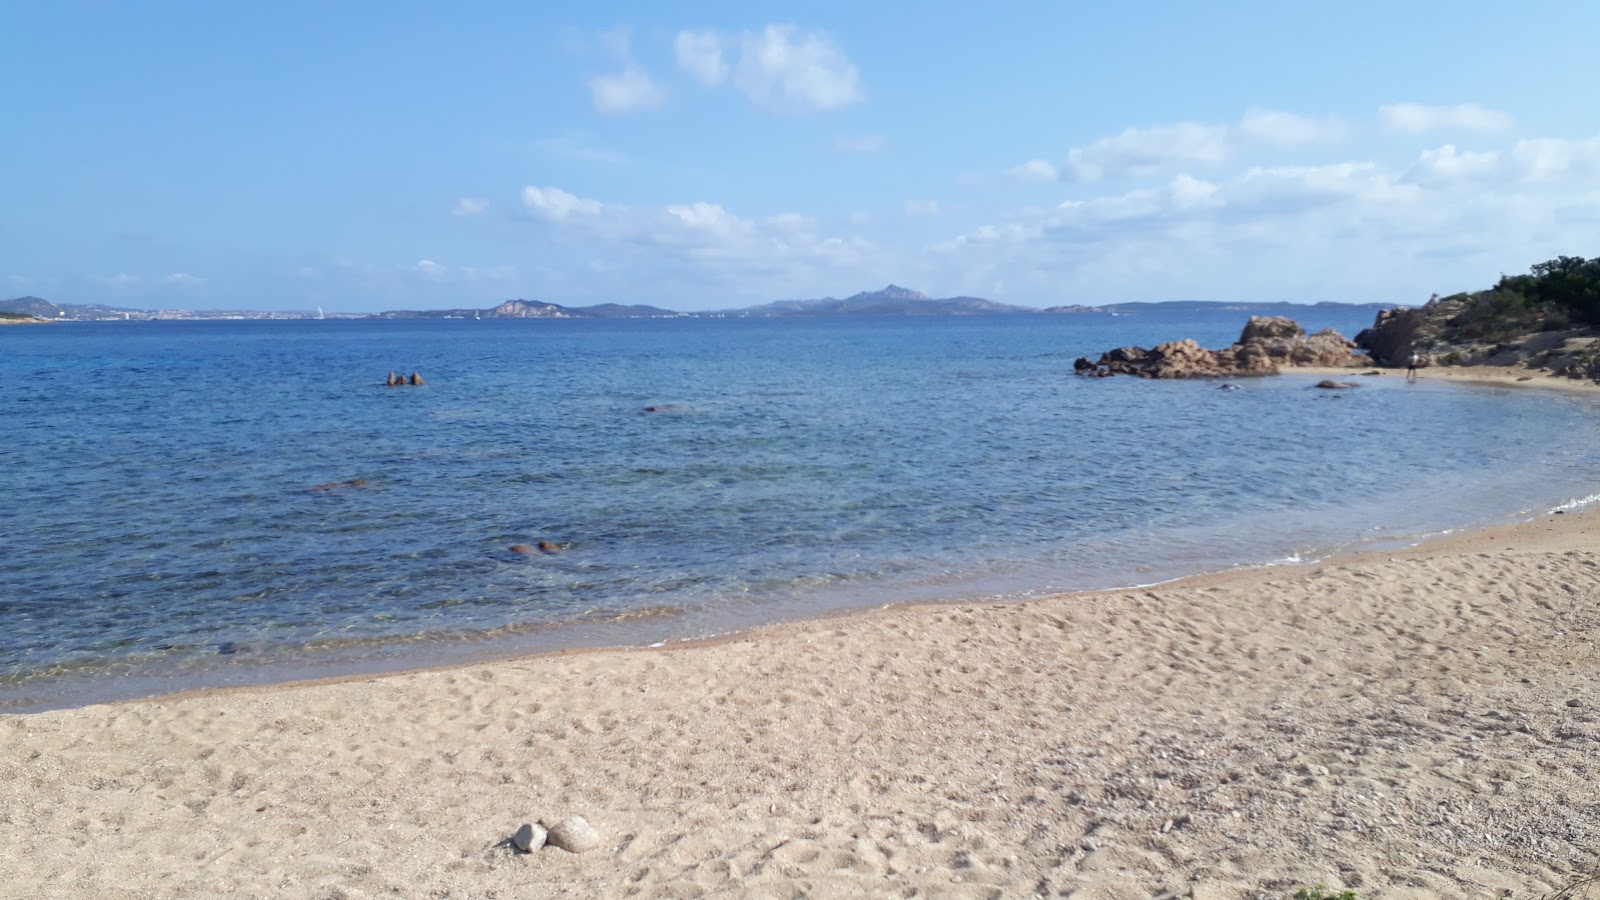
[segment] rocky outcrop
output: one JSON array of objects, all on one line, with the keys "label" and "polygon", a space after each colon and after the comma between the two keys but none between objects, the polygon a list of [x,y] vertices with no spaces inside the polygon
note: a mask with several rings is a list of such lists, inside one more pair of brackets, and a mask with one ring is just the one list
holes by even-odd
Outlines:
[{"label": "rocky outcrop", "polygon": [[1297,323],[1285,317],[1251,317],[1241,333],[1239,341],[1227,348],[1209,351],[1189,339],[1164,343],[1150,349],[1126,347],[1108,351],[1097,362],[1081,356],[1074,364],[1075,373],[1088,376],[1127,374],[1147,378],[1203,378],[1264,376],[1278,373],[1283,366],[1345,367],[1365,364],[1367,359],[1353,352],[1354,344],[1333,329],[1326,329],[1308,337]]},{"label": "rocky outcrop", "polygon": [[1496,314],[1494,292],[1435,297],[1421,307],[1380,310],[1372,327],[1356,334],[1355,346],[1367,350],[1376,364],[1402,368],[1414,352],[1425,365],[1458,366],[1484,365],[1541,369],[1567,377],[1600,380],[1600,337],[1594,328],[1558,327],[1564,321],[1541,308],[1512,313]]},{"label": "rocky outcrop", "polygon": [[1367,350],[1373,361],[1380,365],[1398,366],[1403,364],[1417,348],[1420,331],[1425,338],[1430,336],[1423,329],[1424,320],[1423,309],[1397,308],[1378,312],[1373,326],[1358,333],[1355,338],[1355,346]]}]

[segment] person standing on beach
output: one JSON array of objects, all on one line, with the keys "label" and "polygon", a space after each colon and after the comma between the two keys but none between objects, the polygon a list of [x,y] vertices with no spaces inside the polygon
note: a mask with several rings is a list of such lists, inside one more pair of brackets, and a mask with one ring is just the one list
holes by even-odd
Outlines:
[{"label": "person standing on beach", "polygon": [[1413,350],[1408,359],[1408,368],[1407,375],[1409,381],[1416,378],[1417,369],[1421,361],[1420,355]]}]

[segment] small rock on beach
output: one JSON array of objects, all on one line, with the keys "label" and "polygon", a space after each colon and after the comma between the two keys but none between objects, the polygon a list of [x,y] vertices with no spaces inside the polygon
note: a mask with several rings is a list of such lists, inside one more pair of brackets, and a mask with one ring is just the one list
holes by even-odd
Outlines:
[{"label": "small rock on beach", "polygon": [[547,837],[547,830],[540,825],[524,823],[511,838],[511,843],[516,850],[523,853],[529,853],[539,849],[545,845]]},{"label": "small rock on beach", "polygon": [[[573,816],[548,827],[546,839],[548,844],[573,853],[581,853],[598,847],[601,842],[601,834],[581,816]],[[546,824],[541,820],[541,825]]]}]

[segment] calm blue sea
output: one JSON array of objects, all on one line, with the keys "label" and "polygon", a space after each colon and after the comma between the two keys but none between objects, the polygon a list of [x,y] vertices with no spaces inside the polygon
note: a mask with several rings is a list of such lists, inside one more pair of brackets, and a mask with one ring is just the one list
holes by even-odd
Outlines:
[{"label": "calm blue sea", "polygon": [[[65,324],[0,330],[0,708],[42,708],[187,688],[388,669],[582,645],[637,644],[704,636],[765,622],[900,600],[1006,596],[1156,582],[1189,573],[1405,543],[1442,531],[1518,519],[1600,492],[1600,409],[1586,397],[1373,377],[1351,392],[1317,391],[1303,375],[1240,382],[1235,392],[1211,383],[1075,378],[1074,357],[1185,336],[1222,347],[1238,336],[1243,313],[843,320],[354,320]],[[1371,314],[1307,312],[1301,324],[1355,333]],[[425,387],[385,388],[388,371],[421,372]],[[511,551],[545,540],[559,553]]]}]

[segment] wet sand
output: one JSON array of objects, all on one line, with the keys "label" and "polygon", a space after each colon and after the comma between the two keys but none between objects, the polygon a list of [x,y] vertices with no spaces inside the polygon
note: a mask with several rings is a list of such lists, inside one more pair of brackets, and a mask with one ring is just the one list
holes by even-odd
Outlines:
[{"label": "wet sand", "polygon": [[[374,678],[224,691],[0,718],[0,893],[21,897],[699,897],[1287,896],[1318,881],[1380,897],[1539,896],[1600,868],[1600,509],[1447,539],[1405,552],[1366,554],[1312,566],[1234,571],[1159,586],[1020,602],[908,606],[763,629],[722,641],[657,649],[576,652]],[[521,823],[576,814],[600,829],[601,846],[580,855],[552,848],[521,855],[506,844]]]},{"label": "wet sand", "polygon": [[[1548,371],[1516,366],[1428,366],[1417,369],[1416,379],[1517,387],[1537,388],[1600,394],[1600,383],[1585,379],[1578,379],[1555,375]],[[1284,367],[1282,374],[1313,375],[1334,379],[1360,382],[1366,377],[1375,377],[1407,379],[1407,370],[1403,368],[1378,368],[1370,366],[1349,367]],[[1376,376],[1364,374],[1378,371]]]}]

